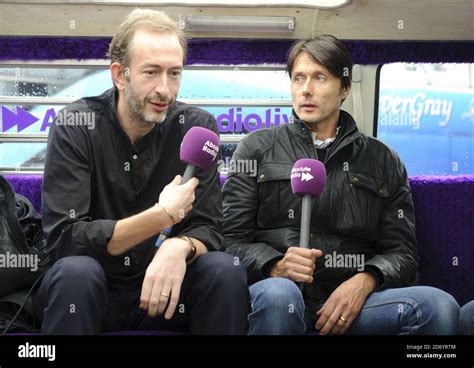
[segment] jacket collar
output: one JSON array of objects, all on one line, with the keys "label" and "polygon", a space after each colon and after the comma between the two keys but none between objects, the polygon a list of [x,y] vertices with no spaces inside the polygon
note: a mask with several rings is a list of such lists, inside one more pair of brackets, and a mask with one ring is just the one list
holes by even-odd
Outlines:
[{"label": "jacket collar", "polygon": [[[334,145],[339,145],[342,141],[347,142],[347,140],[352,141],[359,137],[361,134],[358,129],[355,121],[351,115],[344,110],[340,110],[338,125],[341,129]],[[289,125],[292,133],[302,139],[308,139],[308,136],[312,140],[311,132],[309,127],[307,123],[303,120],[299,118],[293,110],[292,114],[294,118],[294,123]]]}]

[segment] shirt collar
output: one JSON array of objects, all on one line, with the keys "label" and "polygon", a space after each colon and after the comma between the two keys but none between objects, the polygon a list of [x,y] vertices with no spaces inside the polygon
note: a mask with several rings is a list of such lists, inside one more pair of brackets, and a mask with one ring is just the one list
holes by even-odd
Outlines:
[{"label": "shirt collar", "polygon": [[337,126],[336,129],[336,135],[333,137],[328,138],[325,140],[324,141],[317,138],[317,134],[315,132],[311,131],[311,133],[315,147],[318,149],[322,149],[326,148],[335,141],[338,134],[340,130],[340,126]]}]

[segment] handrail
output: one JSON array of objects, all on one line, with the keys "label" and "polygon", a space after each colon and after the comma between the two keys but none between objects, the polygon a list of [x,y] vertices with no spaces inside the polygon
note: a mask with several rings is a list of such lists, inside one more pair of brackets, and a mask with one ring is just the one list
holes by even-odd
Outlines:
[{"label": "handrail", "polygon": [[[291,100],[287,99],[188,99],[184,98],[178,100],[191,106],[204,106],[213,107],[238,106],[247,107],[245,106],[253,107],[292,106]],[[78,97],[34,97],[12,96],[0,96],[0,104],[6,104],[11,105],[15,104],[26,105],[65,105],[73,102],[79,99]]]},{"label": "handrail", "polygon": [[[13,133],[8,134],[0,134],[0,143],[46,143],[48,138],[48,134],[29,134]],[[221,134],[220,139],[221,143],[238,143],[246,134]]]},{"label": "handrail", "polygon": [[[110,64],[110,60],[106,59],[77,60],[71,59],[66,59],[64,60],[4,60],[0,61],[0,67],[8,67],[15,68],[19,67],[28,68],[57,68],[61,67],[70,68],[106,70]],[[241,70],[248,71],[256,71],[269,70],[271,71],[286,70],[286,65],[282,64],[260,64],[255,65],[243,64],[228,65],[212,64],[193,64],[184,66],[184,70],[232,70],[237,71]]]},{"label": "handrail", "polygon": [[30,134],[24,133],[26,134],[18,133],[2,133],[4,134],[0,134],[0,143],[46,143],[48,138],[47,134]]}]

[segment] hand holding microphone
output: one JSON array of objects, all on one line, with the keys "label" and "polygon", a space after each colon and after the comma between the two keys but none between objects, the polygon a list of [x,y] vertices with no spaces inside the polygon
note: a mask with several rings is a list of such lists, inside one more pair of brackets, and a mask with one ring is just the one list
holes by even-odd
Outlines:
[{"label": "hand holding microphone", "polygon": [[313,198],[318,198],[324,189],[326,181],[326,171],[324,166],[320,161],[313,159],[299,159],[294,165],[291,172],[291,187],[294,194],[302,197],[301,227],[300,228],[300,247],[305,248],[309,248],[310,223]]},{"label": "hand holding microphone", "polygon": [[326,171],[324,166],[320,161],[312,159],[301,159],[296,162],[293,167],[291,173],[291,187],[294,194],[298,196],[302,196],[302,206],[300,236],[300,247],[290,247],[282,260],[277,263],[272,271],[278,274],[279,269],[283,276],[291,279],[297,282],[302,282],[299,289],[303,290],[304,283],[311,283],[313,280],[312,275],[315,269],[315,262],[316,258],[322,255],[322,251],[315,249],[309,249],[309,244],[311,213],[313,198],[317,198],[322,192],[324,188],[326,180]]},{"label": "hand holding microphone", "polygon": [[[181,161],[188,163],[182,178],[178,176],[169,184],[166,186],[160,195],[158,205],[164,208],[165,212],[177,223],[181,221],[189,212],[192,208],[192,204],[194,201],[194,191],[198,184],[198,180],[193,178],[196,167],[206,170],[210,168],[217,157],[219,149],[220,139],[218,135],[212,131],[202,127],[195,126],[189,129],[183,138],[180,150],[180,157]],[[161,232],[154,246],[159,247],[171,234],[172,228],[167,228]],[[173,203],[181,200],[182,208],[177,207],[177,218],[176,212],[167,207],[165,203]],[[191,202],[187,204],[186,200],[193,198]],[[190,198],[189,190],[193,190]],[[182,194],[185,197],[178,199]]]},{"label": "hand holding microphone", "polygon": [[311,212],[313,198],[318,198],[324,188],[326,180],[326,173],[324,165],[319,160],[309,159],[303,159],[297,161],[294,165],[291,172],[291,185],[293,193],[298,196],[302,196],[302,208],[300,238],[300,247],[289,247],[283,259],[276,263],[270,272],[270,276],[275,277],[286,277],[296,282],[311,283],[313,280],[312,276],[315,269],[315,260],[322,255],[322,251],[315,249],[309,249],[309,243]]},{"label": "hand holding microphone", "polygon": [[181,185],[182,179],[180,175],[177,175],[169,184],[165,186],[159,197],[158,206],[162,208],[170,219],[172,225],[176,224],[182,221],[186,215],[192,210],[192,204],[195,200],[195,189],[199,183],[198,179],[194,178]]}]

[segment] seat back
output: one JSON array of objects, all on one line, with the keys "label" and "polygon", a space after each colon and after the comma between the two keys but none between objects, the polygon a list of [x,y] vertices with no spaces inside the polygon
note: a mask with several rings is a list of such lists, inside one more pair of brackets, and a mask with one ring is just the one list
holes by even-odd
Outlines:
[{"label": "seat back", "polygon": [[[410,182],[415,207],[417,236],[420,259],[420,284],[434,286],[442,289],[453,295],[461,305],[470,300],[474,299],[474,228],[472,203],[474,203],[474,175],[446,177],[411,177]],[[37,210],[41,211],[41,197],[42,175],[6,175],[16,192],[28,197]],[[225,183],[226,175],[220,175],[221,184]]]}]

